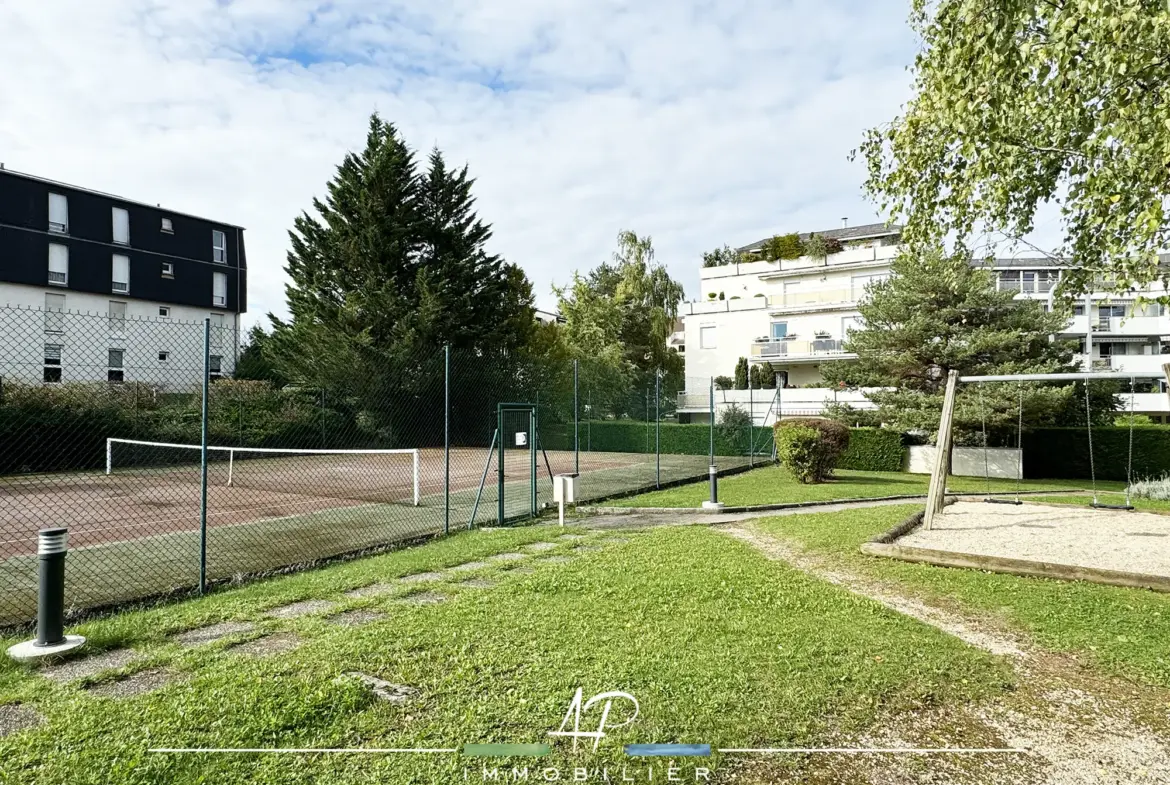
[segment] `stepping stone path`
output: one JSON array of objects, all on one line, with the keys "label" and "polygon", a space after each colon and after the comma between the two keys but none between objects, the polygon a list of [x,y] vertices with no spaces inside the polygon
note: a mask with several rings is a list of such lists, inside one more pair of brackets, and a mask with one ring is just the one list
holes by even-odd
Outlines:
[{"label": "stepping stone path", "polygon": [[523,560],[527,558],[526,554],[515,552],[507,552],[503,553],[497,554],[489,558],[489,561],[496,562],[513,562]]},{"label": "stepping stone path", "polygon": [[527,565],[523,565],[509,571],[509,574],[531,574],[537,571],[535,568]]},{"label": "stepping stone path", "polygon": [[172,682],[175,678],[174,674],[162,669],[148,669],[134,674],[124,679],[96,685],[87,690],[90,694],[112,698],[128,698],[156,690]]},{"label": "stepping stone path", "polygon": [[275,608],[268,612],[268,616],[284,619],[290,619],[326,611],[335,608],[335,603],[323,600],[307,600]]},{"label": "stepping stone path", "polygon": [[277,633],[249,641],[231,648],[231,651],[253,657],[259,657],[291,651],[301,645],[301,639],[293,633]]},{"label": "stepping stone path", "polygon": [[579,545],[572,548],[573,552],[597,552],[603,550],[603,548],[599,546],[585,545]]},{"label": "stepping stone path", "polygon": [[241,633],[251,632],[256,627],[252,623],[228,621],[186,631],[175,636],[174,640],[185,648],[191,648],[216,641],[228,636]]},{"label": "stepping stone path", "polygon": [[538,561],[542,563],[559,564],[569,563],[573,560],[566,556],[549,556],[538,559]]},{"label": "stepping stone path", "polygon": [[556,539],[565,540],[579,540],[587,538],[585,535],[577,534],[565,534],[560,536]]},{"label": "stepping stone path", "polygon": [[41,717],[33,708],[20,704],[0,705],[0,739],[25,729],[34,727],[42,721]]},{"label": "stepping stone path", "polygon": [[559,546],[555,543],[549,542],[537,542],[525,546],[526,549],[532,551],[545,551],[554,549]]},{"label": "stepping stone path", "polygon": [[397,587],[393,585],[381,583],[376,583],[345,592],[345,596],[351,598],[363,598],[387,594],[396,591]]},{"label": "stepping stone path", "polygon": [[385,614],[378,611],[366,609],[356,609],[329,617],[327,621],[341,626],[350,627],[360,626],[366,624],[385,618]]},{"label": "stepping stone path", "polygon": [[399,705],[406,703],[410,698],[418,692],[415,688],[404,685],[397,685],[367,674],[356,672],[347,672],[345,676],[358,679],[371,689],[376,696],[388,702]]},{"label": "stepping stone path", "polygon": [[444,574],[437,572],[423,572],[405,576],[398,579],[400,583],[416,583],[438,581],[444,578]]},{"label": "stepping stone path", "polygon": [[129,649],[115,649],[92,656],[68,661],[64,663],[47,667],[40,671],[43,676],[55,682],[62,683],[93,676],[103,671],[121,668],[144,656]]},{"label": "stepping stone path", "polygon": [[396,601],[411,604],[422,605],[437,604],[444,601],[448,598],[444,595],[433,592],[421,592],[401,597]]},{"label": "stepping stone path", "polygon": [[485,561],[472,561],[450,567],[449,570],[455,572],[471,571],[489,566]]},{"label": "stepping stone path", "polygon": [[469,588],[490,588],[496,586],[495,582],[488,580],[476,578],[472,578],[458,583],[457,586]]}]

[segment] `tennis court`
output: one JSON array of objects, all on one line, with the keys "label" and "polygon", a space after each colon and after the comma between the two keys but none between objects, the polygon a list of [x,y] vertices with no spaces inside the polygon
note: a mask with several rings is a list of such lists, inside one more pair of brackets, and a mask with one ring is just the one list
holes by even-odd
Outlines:
[{"label": "tennis court", "polygon": [[[220,580],[290,567],[321,559],[467,527],[474,516],[476,525],[495,525],[498,513],[497,455],[484,448],[453,448],[450,453],[450,496],[445,495],[447,464],[443,448],[357,453],[288,452],[278,455],[245,449],[212,453],[208,469],[207,579]],[[114,445],[107,475],[103,470],[0,478],[0,625],[27,620],[35,611],[36,531],[45,527],[66,526],[71,531],[67,597],[75,607],[95,607],[196,585],[200,554],[201,471],[188,446]],[[579,459],[579,499],[594,499],[680,479],[705,477],[708,468],[706,456],[583,452],[543,451],[538,454],[537,508],[552,503],[551,473],[572,473]],[[531,455],[527,449],[505,450],[505,516],[523,517],[531,511]]]}]

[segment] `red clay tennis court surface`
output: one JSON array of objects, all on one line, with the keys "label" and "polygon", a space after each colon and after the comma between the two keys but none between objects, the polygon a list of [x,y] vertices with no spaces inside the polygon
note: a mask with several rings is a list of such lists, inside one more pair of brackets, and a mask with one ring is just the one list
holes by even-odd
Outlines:
[{"label": "red clay tennis court surface", "polygon": [[[200,518],[200,467],[186,463],[179,466],[136,466],[117,469],[108,476],[104,472],[62,473],[0,479],[0,559],[35,554],[37,529],[61,526],[69,527],[71,548],[127,541],[164,534],[198,530]],[[413,508],[414,479],[412,454],[297,455],[290,457],[234,460],[232,486],[227,485],[227,465],[221,460],[209,465],[208,526],[217,527],[308,515],[320,511],[375,504],[400,505],[404,514],[442,520],[445,465],[443,449],[420,449],[418,477],[422,509]],[[452,496],[459,492],[461,506],[469,505],[488,465],[487,480],[478,520],[494,519],[497,477],[495,457],[482,448],[460,448],[451,450],[450,468]],[[581,453],[579,457],[581,475],[642,467],[640,475],[653,470],[654,456],[635,453]],[[530,476],[530,453],[525,449],[505,452],[506,483],[517,483],[516,501],[527,505],[527,482]],[[548,471],[566,474],[574,470],[574,452],[557,451],[539,456],[537,468],[544,494]]]}]

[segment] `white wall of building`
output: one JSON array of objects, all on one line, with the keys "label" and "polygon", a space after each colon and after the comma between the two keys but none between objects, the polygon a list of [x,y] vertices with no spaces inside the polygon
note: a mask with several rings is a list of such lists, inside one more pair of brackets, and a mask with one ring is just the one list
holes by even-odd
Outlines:
[{"label": "white wall of building", "polygon": [[[44,380],[46,346],[60,347],[61,381],[107,381],[110,377],[110,349],[122,351],[122,381],[146,383],[167,390],[193,389],[200,384],[203,364],[203,319],[212,317],[211,356],[220,358],[220,374],[231,375],[238,355],[239,321],[235,313],[72,291],[63,288],[0,284],[0,377],[37,384]],[[63,313],[46,312],[46,295],[65,297]],[[126,317],[121,319],[117,305],[111,317],[111,303],[124,303]]]}]

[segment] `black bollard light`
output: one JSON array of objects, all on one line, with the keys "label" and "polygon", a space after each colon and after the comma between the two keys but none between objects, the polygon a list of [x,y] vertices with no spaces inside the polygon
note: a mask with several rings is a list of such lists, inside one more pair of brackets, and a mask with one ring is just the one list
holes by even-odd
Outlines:
[{"label": "black bollard light", "polygon": [[7,651],[14,660],[32,661],[64,653],[83,645],[85,640],[83,636],[64,635],[65,594],[65,564],[68,548],[68,530],[64,528],[42,529],[38,533],[38,597],[36,639],[15,645]]},{"label": "black bollard light", "polygon": [[713,464],[709,466],[709,477],[710,499],[702,503],[702,508],[709,510],[720,510],[724,508],[724,504],[718,500],[718,483],[717,479],[718,473],[718,467]]}]

